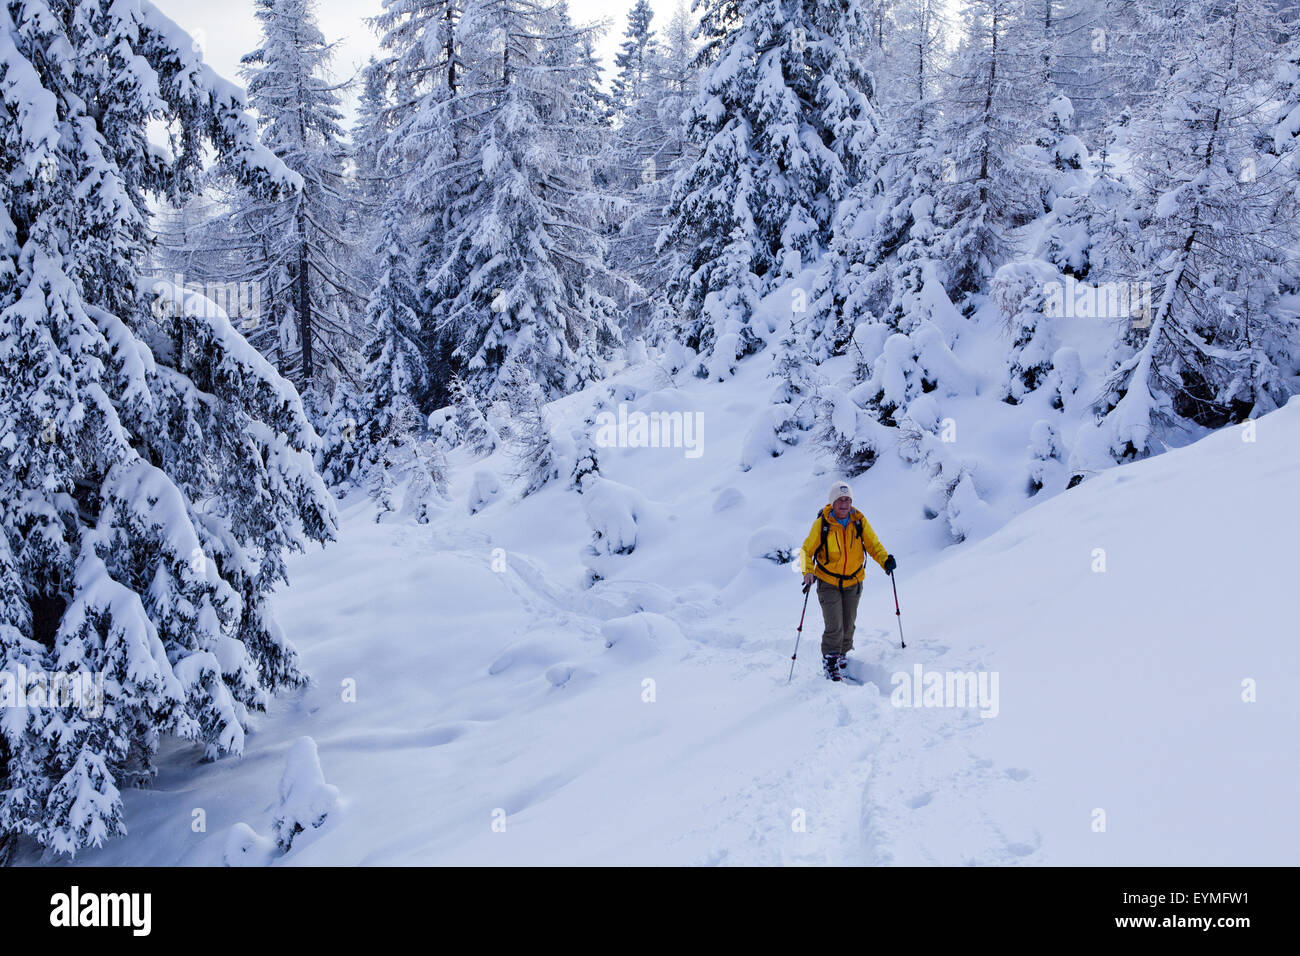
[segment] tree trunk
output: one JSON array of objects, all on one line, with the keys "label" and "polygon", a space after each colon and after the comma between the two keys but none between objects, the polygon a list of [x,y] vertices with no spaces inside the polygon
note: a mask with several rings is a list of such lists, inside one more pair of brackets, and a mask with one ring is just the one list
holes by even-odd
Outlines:
[{"label": "tree trunk", "polygon": [[299,211],[297,226],[299,241],[298,268],[296,290],[296,301],[302,357],[303,388],[308,387],[312,382],[314,371],[312,346],[311,297],[308,259],[309,255],[303,212]]}]

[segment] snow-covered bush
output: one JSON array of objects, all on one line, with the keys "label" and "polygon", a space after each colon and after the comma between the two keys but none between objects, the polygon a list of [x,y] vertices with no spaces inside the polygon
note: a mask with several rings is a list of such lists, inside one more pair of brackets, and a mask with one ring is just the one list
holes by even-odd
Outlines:
[{"label": "snow-covered bush", "polygon": [[435,410],[427,415],[425,423],[431,441],[436,448],[444,453],[452,450],[461,444],[462,438],[456,419],[455,408],[449,405]]},{"label": "snow-covered bush", "polygon": [[1052,317],[1046,314],[1049,294],[1052,287],[1061,283],[1063,279],[1052,266],[1040,261],[1030,260],[1006,264],[996,271],[990,287],[990,296],[998,305],[1004,320],[1004,333],[1010,341],[1007,363],[1004,400],[1011,404],[1018,404],[1026,395],[1043,385],[1051,367],[1051,356],[1055,347],[1052,326]]},{"label": "snow-covered bush", "polygon": [[499,384],[508,406],[510,421],[509,441],[512,445],[512,459],[517,470],[509,477],[523,482],[522,495],[527,497],[568,471],[556,445],[556,437],[552,433],[541,388],[532,379],[522,365],[513,364],[502,372]]},{"label": "snow-covered bush", "polygon": [[1048,385],[1052,392],[1054,408],[1065,409],[1069,406],[1071,398],[1075,395],[1082,381],[1083,376],[1081,360],[1077,350],[1071,347],[1061,347],[1054,352],[1051,359],[1051,369],[1048,374]]},{"label": "snow-covered bush", "polygon": [[387,430],[377,435],[372,431],[368,437],[366,489],[378,506],[376,521],[381,521],[391,515],[424,523],[445,504],[447,495],[446,476],[446,458],[423,431],[424,420],[406,396],[397,396],[392,403],[390,413],[386,418]]},{"label": "snow-covered bush", "polygon": [[321,430],[321,450],[317,457],[319,469],[328,486],[339,490],[341,496],[345,495],[347,488],[362,477],[361,460],[362,447],[356,441],[358,425],[362,416],[362,405],[354,387],[346,378],[340,378],[335,388],[332,403]]},{"label": "snow-covered bush", "polygon": [[223,865],[229,867],[253,867],[268,866],[277,854],[277,847],[274,841],[259,834],[246,823],[238,822],[230,827],[227,832],[222,855]]},{"label": "snow-covered bush", "polygon": [[496,474],[490,470],[480,469],[475,472],[468,499],[468,511],[471,515],[476,514],[498,498],[502,490],[500,482]]},{"label": "snow-covered bush", "polygon": [[581,491],[583,483],[588,477],[600,474],[595,444],[591,437],[590,428],[595,423],[589,420],[581,426],[576,426],[571,429],[569,442],[565,443],[560,453],[561,459],[572,463],[568,469],[570,477],[568,488]]},{"label": "snow-covered bush", "polygon": [[620,557],[632,554],[639,544],[639,522],[649,509],[645,498],[633,488],[594,474],[586,477],[581,484],[583,507],[592,536],[591,542],[583,549],[584,562],[588,569],[588,584],[608,577]]},{"label": "snow-covered bush", "polygon": [[883,425],[894,426],[906,413],[911,402],[921,395],[934,391],[944,396],[974,394],[977,377],[954,355],[939,327],[930,322],[924,322],[910,334],[894,333],[885,340],[880,355],[873,364],[871,376],[852,390],[852,396],[874,411],[877,419]]},{"label": "snow-covered bush", "polygon": [[272,825],[278,847],[283,853],[290,850],[298,834],[321,827],[331,813],[338,808],[340,794],[338,788],[325,782],[315,741],[309,735],[298,739],[289,752],[278,788],[278,802]]},{"label": "snow-covered bush", "polygon": [[501,442],[501,436],[482,411],[477,400],[463,379],[454,378],[450,384],[455,417],[456,431],[459,439],[478,456],[485,456],[493,452]]},{"label": "snow-covered bush", "polygon": [[1092,211],[1087,193],[1081,189],[1072,189],[1057,197],[1048,216],[1044,222],[1037,254],[1065,275],[1080,279],[1087,277],[1092,267],[1091,250],[1093,241],[1090,229]]},{"label": "snow-covered bush", "polygon": [[766,560],[784,566],[794,560],[794,555],[798,545],[791,543],[789,530],[772,527],[765,527],[759,529],[751,535],[747,542],[746,549],[747,556],[752,559]]},{"label": "snow-covered bush", "polygon": [[961,542],[972,536],[981,537],[995,530],[998,523],[997,516],[977,492],[971,470],[963,466],[954,481],[948,486],[945,513],[950,532],[955,542]]},{"label": "snow-covered bush", "polygon": [[943,517],[953,541],[960,542],[972,535],[982,535],[996,528],[996,515],[979,494],[974,481],[977,462],[959,455],[952,445],[943,441],[932,427],[925,427],[917,420],[909,417],[900,422],[898,446],[900,456],[906,461],[916,465],[929,478],[924,497],[924,516],[928,519]]},{"label": "snow-covered bush", "polygon": [[629,367],[635,367],[647,363],[649,360],[646,344],[643,338],[638,336],[630,341],[625,348],[624,357]]},{"label": "snow-covered bush", "polygon": [[788,443],[783,436],[783,431],[788,434],[787,427],[791,420],[788,405],[773,405],[762,409],[758,413],[742,444],[740,463],[741,470],[747,472],[764,460],[779,457]]},{"label": "snow-covered bush", "polygon": [[628,616],[603,621],[601,628],[606,647],[617,656],[628,661],[642,661],[667,652],[685,650],[686,640],[677,624],[671,619],[655,612],[642,611]]},{"label": "snow-covered bush", "polygon": [[1042,201],[1044,211],[1052,210],[1059,197],[1072,190],[1086,188],[1089,176],[1087,170],[1089,159],[1088,150],[1080,138],[1074,132],[1074,106],[1066,95],[1057,93],[1048,104],[1044,123],[1035,140],[1038,161],[1047,168],[1044,178]]},{"label": "snow-covered bush", "polygon": [[1050,421],[1039,419],[1031,428],[1028,449],[1030,460],[1028,471],[1028,487],[1030,496],[1037,494],[1057,475],[1065,468],[1061,460],[1063,448],[1058,430]]},{"label": "snow-covered bush", "polygon": [[832,455],[841,474],[850,478],[863,473],[873,466],[890,440],[887,428],[874,420],[871,414],[858,406],[849,394],[835,386],[824,386],[818,396],[819,418],[822,424],[816,436],[820,446]]}]

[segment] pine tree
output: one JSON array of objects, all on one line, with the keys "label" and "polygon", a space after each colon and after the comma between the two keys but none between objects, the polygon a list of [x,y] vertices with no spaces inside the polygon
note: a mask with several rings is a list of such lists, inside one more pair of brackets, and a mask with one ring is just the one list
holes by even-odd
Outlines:
[{"label": "pine tree", "polygon": [[351,197],[342,169],[347,150],[342,129],[339,93],[343,86],[329,82],[324,75],[333,51],[316,24],[314,0],[257,0],[256,14],[262,28],[262,45],[242,58],[251,106],[258,111],[263,143],[304,179],[304,188],[287,201],[270,204],[254,200],[244,203],[234,216],[256,249],[252,278],[264,285],[263,300],[272,304],[269,319],[276,333],[277,363],[282,372],[320,405],[338,377],[357,375],[359,338],[351,315],[362,303],[363,290],[351,270],[356,239],[339,229],[348,219],[344,211]]},{"label": "pine tree", "polygon": [[965,32],[945,98],[945,128],[940,141],[944,161],[936,217],[944,232],[939,255],[944,265],[944,284],[950,296],[968,309],[971,296],[983,292],[995,269],[1009,258],[1010,252],[1005,236],[1007,230],[1027,223],[1043,212],[1039,183],[1046,172],[1026,152],[1034,133],[1030,118],[1040,113],[1044,92],[1038,84],[1042,48],[1037,33],[1025,29],[1023,0],[972,0],[965,6]]},{"label": "pine tree", "polygon": [[389,186],[385,201],[399,201],[407,211],[407,235],[413,258],[412,273],[421,292],[418,312],[421,319],[420,347],[428,370],[425,393],[414,396],[420,408],[426,411],[445,406],[450,399],[451,354],[458,343],[440,330],[433,318],[436,302],[427,287],[429,275],[441,264],[444,239],[478,180],[478,171],[467,159],[471,125],[461,119],[469,105],[462,94],[469,69],[462,40],[463,0],[384,0],[384,12],[372,20],[388,55],[379,63],[386,87],[393,91],[386,143],[378,149]]},{"label": "pine tree", "polygon": [[[920,0],[913,6],[897,11],[896,39],[899,48],[894,57],[895,86],[906,90],[872,148],[867,164],[870,171],[853,188],[839,210],[833,242],[811,291],[810,314],[802,350],[820,360],[848,349],[858,323],[883,321],[894,331],[909,331],[924,317],[914,314],[923,285],[937,268],[938,225],[933,221],[941,164],[935,143],[938,132],[938,82],[946,24],[938,0]],[[876,356],[867,354],[859,360],[869,366]]]},{"label": "pine tree", "polygon": [[361,481],[364,476],[362,465],[362,449],[357,440],[357,432],[363,413],[361,399],[351,381],[341,377],[335,387],[329,410],[320,428],[322,444],[317,457],[318,468],[327,485],[341,497],[346,495],[349,487]]},{"label": "pine tree", "polygon": [[480,408],[469,386],[462,379],[453,379],[450,387],[455,411],[454,416],[457,431],[463,444],[470,448],[476,455],[485,456],[495,451],[501,442],[501,438],[494,427],[490,424]]},{"label": "pine tree", "polygon": [[[1143,219],[1137,245],[1110,250],[1118,277],[1140,294],[1121,321],[1115,366],[1095,407],[1104,418],[1094,430],[1114,460],[1142,457],[1189,429],[1218,427],[1277,407],[1295,390],[1296,333],[1290,327],[1279,297],[1287,277],[1294,276],[1296,238],[1294,194],[1280,182],[1281,167],[1257,152],[1270,118],[1257,91],[1277,53],[1271,5],[1264,0],[1233,0],[1227,3],[1193,0],[1152,23],[1154,30],[1177,38],[1166,73],[1157,84],[1156,95],[1137,117],[1133,134],[1135,175],[1142,190]],[[1080,455],[1074,464],[1079,474],[1091,464]],[[1085,452],[1091,453],[1096,442],[1085,439]]]},{"label": "pine tree", "polygon": [[376,287],[372,293],[367,314],[371,335],[367,348],[367,360],[361,404],[364,411],[357,435],[358,455],[366,469],[377,466],[382,456],[377,449],[414,440],[413,436],[404,433],[410,417],[405,406],[415,406],[411,396],[423,391],[426,371],[419,346],[420,321],[416,308],[418,299],[413,279],[408,270],[409,255],[402,236],[400,210],[395,202],[385,211],[380,244],[376,251],[382,270]]},{"label": "pine tree", "polygon": [[647,84],[653,82],[658,51],[654,38],[655,32],[650,27],[654,14],[648,0],[638,0],[628,14],[628,21],[624,40],[615,56],[615,67],[618,72],[612,84],[613,107],[617,111],[626,115],[635,104],[640,103],[648,93]]},{"label": "pine tree", "polygon": [[426,281],[434,324],[446,348],[438,372],[447,381],[460,374],[480,396],[497,397],[499,370],[513,361],[525,367],[548,395],[573,389],[599,375],[599,362],[618,340],[614,303],[608,294],[605,243],[595,227],[601,200],[592,189],[588,146],[593,140],[588,97],[590,74],[573,56],[588,28],[570,27],[560,5],[544,7],[518,0],[477,0],[467,5],[460,26],[463,85],[454,96],[424,104],[431,115],[420,122],[440,123],[458,158],[443,154],[424,191],[448,198],[437,232],[428,232]]},{"label": "pine tree", "polygon": [[[109,5],[87,0],[0,6],[1,164],[8,172],[0,191],[0,432],[6,436],[0,475],[0,650],[6,670],[21,665],[44,674],[103,677],[102,712],[95,714],[76,699],[10,710],[0,725],[0,835],[11,844],[16,834],[68,855],[124,832],[120,787],[147,781],[164,734],[197,742],[208,756],[241,751],[248,709],[264,707],[274,689],[302,681],[294,652],[270,613],[267,595],[285,576],[284,553],[332,537],[336,521],[331,500],[311,463],[318,440],[295,393],[209,302],[161,283],[155,295],[140,271],[153,240],[146,214],[150,198],[183,202],[197,186],[206,148],[252,192],[270,198],[300,189],[302,180],[260,145],[240,93],[200,63],[192,39],[148,2]],[[169,156],[148,141],[153,120],[172,133]]]},{"label": "pine tree", "polygon": [[[367,250],[375,249],[380,240],[379,229],[382,225],[384,204],[398,186],[390,172],[392,161],[386,154],[393,113],[387,86],[388,75],[384,66],[371,57],[362,74],[363,83],[349,145],[353,169],[351,201],[347,206],[347,234],[357,237],[356,247]],[[368,257],[363,257],[355,269],[356,278],[363,288],[373,288],[378,277]]]},{"label": "pine tree", "polygon": [[546,411],[544,393],[533,379],[530,371],[518,362],[511,362],[501,371],[500,390],[509,408],[511,425],[512,455],[516,471],[511,477],[523,481],[522,496],[531,495],[552,481],[562,476],[564,470],[557,454]]},{"label": "pine tree", "polygon": [[[680,118],[692,95],[697,78],[689,14],[680,6],[664,32],[662,43],[647,40],[638,73],[625,84],[637,94],[626,94],[609,147],[610,189],[623,204],[623,218],[616,235],[611,238],[610,257],[613,267],[631,282],[624,288],[625,338],[645,334],[654,342],[666,341],[675,334],[671,285],[682,266],[679,247],[674,243],[665,212],[676,176],[695,157]],[[650,19],[641,19],[639,4],[629,16],[629,43],[649,29]]]},{"label": "pine tree", "polygon": [[877,132],[870,79],[847,53],[865,30],[864,12],[857,2],[841,4],[816,0],[710,0],[702,11],[700,62],[707,65],[700,90],[688,113],[689,133],[700,154],[677,178],[670,208],[672,227],[683,251],[680,336],[689,347],[718,354],[714,371],[724,375],[737,359],[760,345],[748,322],[762,294],[816,260],[829,243],[835,207],[860,175],[864,157]]}]

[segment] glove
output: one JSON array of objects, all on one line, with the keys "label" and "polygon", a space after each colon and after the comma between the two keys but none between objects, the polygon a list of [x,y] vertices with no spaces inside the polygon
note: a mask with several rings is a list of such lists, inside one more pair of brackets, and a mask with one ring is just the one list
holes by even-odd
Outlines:
[{"label": "glove", "polygon": [[888,555],[884,563],[883,568],[886,573],[891,574],[896,569],[897,565],[895,558],[891,555]]}]

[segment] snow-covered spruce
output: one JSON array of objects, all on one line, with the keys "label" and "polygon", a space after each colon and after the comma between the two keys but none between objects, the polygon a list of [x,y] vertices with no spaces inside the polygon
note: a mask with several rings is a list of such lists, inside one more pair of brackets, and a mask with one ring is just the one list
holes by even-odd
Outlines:
[{"label": "snow-covered spruce", "polygon": [[[860,323],[884,321],[894,330],[910,331],[923,285],[937,280],[933,246],[939,236],[934,220],[936,185],[945,171],[936,141],[938,130],[938,81],[946,25],[937,0],[922,0],[900,12],[894,34],[899,50],[876,57],[886,76],[876,77],[884,111],[880,132],[868,151],[863,170],[837,211],[831,245],[819,264],[797,353],[819,360],[845,352]],[[868,367],[877,355],[865,354],[858,359]]]},{"label": "snow-covered spruce", "polygon": [[717,379],[729,375],[735,361],[760,347],[750,321],[761,296],[817,259],[829,243],[835,207],[859,176],[866,154],[878,131],[870,79],[849,52],[865,27],[863,4],[797,0],[711,0],[703,5],[700,33],[705,39],[700,56],[707,65],[698,94],[688,110],[689,134],[700,155],[678,175],[669,209],[674,238],[682,250],[678,336],[687,346],[716,357],[697,372]]},{"label": "snow-covered spruce", "polygon": [[477,456],[485,456],[494,451],[501,442],[501,438],[496,429],[488,420],[469,387],[463,379],[455,378],[450,382],[450,391],[453,403],[455,424],[460,442],[473,451]]},{"label": "snow-covered spruce", "polygon": [[[441,452],[432,445],[413,396],[424,392],[427,373],[419,345],[418,294],[408,268],[409,254],[402,237],[401,213],[394,201],[385,208],[376,259],[381,263],[379,278],[368,305],[367,319],[370,330],[362,403],[364,417],[356,432],[358,467],[382,514],[398,510],[415,515],[422,524],[445,497],[445,479]],[[405,489],[400,510],[394,498],[399,482]]]},{"label": "snow-covered spruce", "polygon": [[1027,150],[1045,93],[1038,68],[1043,56],[1042,35],[1032,27],[1033,10],[1021,0],[970,0],[963,9],[965,32],[951,69],[952,80],[945,94],[944,148],[946,168],[937,189],[938,218],[944,230],[937,257],[943,264],[943,282],[951,298],[967,311],[996,268],[1008,258],[1007,229],[1026,224],[1045,210],[1041,202],[1049,168]]},{"label": "snow-covered spruce", "polygon": [[516,0],[468,0],[459,6],[431,0],[392,6],[379,21],[392,54],[393,84],[413,83],[413,105],[403,111],[389,137],[421,160],[403,179],[407,206],[417,213],[418,274],[428,296],[430,321],[423,348],[439,378],[431,383],[430,406],[446,405],[446,388],[454,376],[462,376],[478,397],[497,399],[500,370],[512,363],[523,367],[549,397],[600,376],[600,363],[619,338],[601,223],[608,209],[592,185],[590,158],[598,147],[600,111],[594,97],[588,43],[592,30],[569,22],[564,3],[538,4]]},{"label": "snow-covered spruce", "polygon": [[[195,741],[208,756],[241,750],[248,710],[264,707],[274,689],[303,680],[294,651],[266,606],[268,594],[284,577],[284,552],[332,538],[336,521],[331,500],[312,465],[318,441],[294,389],[234,330],[224,313],[202,297],[162,284],[155,289],[138,271],[151,242],[146,197],[182,199],[195,187],[205,148],[212,147],[222,168],[262,196],[290,195],[303,182],[258,141],[240,93],[201,63],[192,39],[148,2],[107,5],[87,1],[0,6],[0,92],[5,108],[0,150],[7,171],[0,217],[0,522],[0,611],[0,665],[104,676],[102,715],[71,701],[67,705],[5,708],[0,756],[0,841],[24,837],[67,855],[125,832],[120,788],[149,781],[152,756],[165,734]],[[156,118],[176,132],[167,151],[149,144],[145,125]]]},{"label": "snow-covered spruce", "polygon": [[1045,263],[1031,260],[1007,264],[998,270],[990,284],[990,295],[998,305],[1006,321],[1006,333],[1009,341],[1005,393],[1005,400],[1013,404],[1019,403],[1025,395],[1043,385],[1051,368],[1051,357],[1056,349],[1048,305],[1050,289],[1061,284],[1061,278],[1055,269]]},{"label": "snow-covered spruce", "polygon": [[681,270],[683,251],[673,239],[665,212],[677,174],[698,155],[696,148],[687,138],[681,117],[698,84],[691,17],[682,4],[663,30],[652,29],[653,12],[646,0],[638,0],[628,14],[625,39],[616,58],[614,88],[615,125],[608,147],[600,157],[608,187],[619,201],[620,226],[610,242],[610,263],[631,282],[618,288],[624,312],[622,319],[625,337],[644,333],[653,344],[671,341],[676,332],[672,303],[676,279]]},{"label": "snow-covered spruce", "polygon": [[290,194],[273,196],[250,191],[218,169],[206,172],[202,189],[177,213],[164,216],[158,262],[162,275],[236,290],[241,303],[250,306],[237,317],[240,331],[299,389],[314,425],[329,416],[339,379],[357,379],[362,338],[356,328],[365,293],[357,235],[366,231],[356,213],[367,194],[351,186],[342,166],[347,152],[341,125],[340,88],[326,77],[332,50],[315,22],[314,4],[308,0],[256,0],[255,13],[261,28],[261,44],[242,59],[250,106],[257,111],[262,142],[301,178],[302,188]]},{"label": "snow-covered spruce", "polygon": [[352,272],[356,238],[340,230],[350,221],[344,211],[352,197],[342,170],[345,149],[339,88],[323,75],[333,50],[317,26],[312,0],[255,0],[263,36],[261,46],[243,57],[250,105],[257,110],[264,143],[302,178],[303,186],[289,201],[266,204],[254,201],[241,204],[234,217],[244,225],[256,272],[249,277],[262,283],[270,311],[253,340],[275,358],[278,368],[305,393],[311,390],[314,405],[324,405],[339,377],[356,374],[361,341],[354,324],[366,293]]}]

